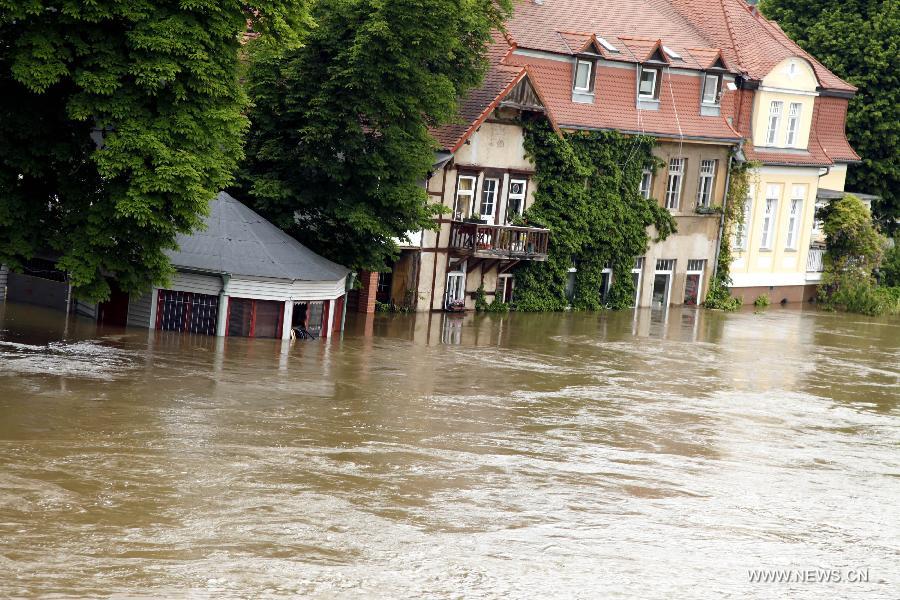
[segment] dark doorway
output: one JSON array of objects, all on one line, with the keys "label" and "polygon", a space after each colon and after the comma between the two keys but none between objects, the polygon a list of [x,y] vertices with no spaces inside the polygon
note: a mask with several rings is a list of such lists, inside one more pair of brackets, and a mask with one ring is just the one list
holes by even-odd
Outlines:
[{"label": "dark doorway", "polygon": [[99,324],[109,326],[123,327],[127,326],[129,300],[129,296],[119,288],[118,284],[114,281],[110,281],[111,294],[108,300],[98,305],[97,320]]}]

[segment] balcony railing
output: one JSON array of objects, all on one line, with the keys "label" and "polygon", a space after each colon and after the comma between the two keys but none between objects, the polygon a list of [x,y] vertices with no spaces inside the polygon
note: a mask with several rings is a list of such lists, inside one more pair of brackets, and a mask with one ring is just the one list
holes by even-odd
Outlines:
[{"label": "balcony railing", "polygon": [[806,272],[811,273],[819,273],[824,271],[824,257],[825,249],[821,248],[810,248],[808,255]]},{"label": "balcony railing", "polygon": [[454,221],[451,225],[450,236],[450,247],[460,252],[483,258],[545,261],[547,257],[550,235],[550,231],[546,229],[516,226],[489,225]]}]

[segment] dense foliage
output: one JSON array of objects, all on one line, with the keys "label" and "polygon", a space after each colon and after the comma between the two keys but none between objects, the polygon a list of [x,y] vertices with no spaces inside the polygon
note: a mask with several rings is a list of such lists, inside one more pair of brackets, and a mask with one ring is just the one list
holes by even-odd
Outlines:
[{"label": "dense foliage", "polygon": [[283,42],[291,42],[304,17],[303,4],[295,0],[264,0],[251,4],[219,0],[96,0],[92,2],[31,0],[0,0],[0,245],[0,262],[17,269],[38,253],[59,256],[58,267],[67,272],[78,295],[99,300],[110,294],[105,275],[113,273],[124,290],[138,291],[165,280],[172,270],[163,250],[173,247],[177,233],[195,229],[214,195],[229,183],[242,155],[245,97],[238,82],[240,37],[251,15],[263,39],[272,32]]},{"label": "dense foliage", "polygon": [[879,283],[885,286],[893,286],[900,287],[900,236],[896,236],[893,240],[893,244],[890,249],[886,251],[881,265],[879,269]]},{"label": "dense foliage", "polygon": [[875,228],[868,208],[855,196],[848,194],[842,198],[832,202],[819,211],[818,215],[823,221],[826,240],[825,268],[819,290],[819,299],[828,307],[873,315],[900,312],[900,291],[896,288],[879,287],[872,272],[880,265],[887,241]]},{"label": "dense foliage", "polygon": [[731,284],[730,268],[733,260],[732,247],[735,239],[745,227],[744,213],[752,180],[760,163],[731,161],[729,183],[723,210],[719,252],[715,272],[711,280],[704,303],[707,308],[733,311],[741,307],[741,300],[731,296],[729,288]]},{"label": "dense foliage", "polygon": [[302,48],[274,56],[270,52],[255,53],[249,80],[253,125],[241,178],[245,198],[252,198],[256,209],[315,250],[350,267],[381,271],[397,249],[393,239],[433,225],[438,206],[428,202],[422,184],[433,164],[435,144],[427,129],[455,119],[458,98],[481,81],[486,64],[485,49],[491,41],[491,31],[500,28],[511,7],[510,0],[334,0],[317,4],[312,14],[317,24]]},{"label": "dense foliage", "polygon": [[876,216],[889,229],[897,228],[894,219],[900,218],[900,75],[895,64],[900,42],[900,2],[896,0],[762,0],[761,9],[769,17],[776,20],[789,36],[839,76],[860,89],[851,101],[847,122],[849,140],[862,158],[862,164],[849,168],[847,188],[877,194],[883,198],[875,207]]},{"label": "dense foliage", "polygon": [[[638,191],[643,168],[656,168],[658,161],[652,156],[653,138],[641,136],[628,137],[616,132],[581,132],[558,135],[544,119],[526,123],[525,148],[535,165],[536,199],[525,215],[528,224],[550,228],[552,234],[548,261],[523,264],[516,272],[516,309],[530,311],[562,310],[571,304],[572,308],[596,310],[603,304],[601,293],[602,270],[608,264],[613,270],[613,283],[605,303],[609,308],[622,308],[632,305],[635,293],[631,273],[635,259],[646,252],[650,238],[648,227],[654,226],[658,239],[664,239],[675,231],[675,220],[655,199],[644,199]],[[566,293],[569,268],[577,267],[574,295],[571,302]]]}]

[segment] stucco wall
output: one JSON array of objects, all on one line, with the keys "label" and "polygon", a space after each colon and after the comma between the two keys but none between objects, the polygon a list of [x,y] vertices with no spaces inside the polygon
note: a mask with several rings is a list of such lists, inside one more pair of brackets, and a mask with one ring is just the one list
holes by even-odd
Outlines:
[{"label": "stucco wall", "polygon": [[[748,228],[748,237],[744,248],[735,248],[731,272],[734,287],[782,286],[807,284],[806,265],[811,238],[815,209],[815,200],[818,182],[818,169],[791,167],[761,167],[752,177],[751,195],[752,201],[749,222],[745,224]],[[786,247],[792,191],[795,185],[805,186],[806,193],[803,202],[797,241],[793,250]],[[767,190],[770,184],[779,185],[781,191],[777,203],[771,248],[765,249],[761,247]]]},{"label": "stucco wall", "polygon": [[834,164],[829,170],[827,174],[822,176],[819,180],[819,188],[824,189],[840,191],[844,191],[845,187],[848,167],[846,164]]},{"label": "stucco wall", "polygon": [[[773,147],[786,147],[786,138],[788,126],[788,111],[791,103],[798,103],[802,106],[797,140],[792,148],[807,149],[818,82],[809,63],[799,58],[791,58],[781,62],[763,79],[754,99],[753,126],[753,145],[758,146],[767,146],[768,121],[771,101],[779,101],[783,102],[779,129]],[[794,64],[795,70],[791,76],[791,64]]]},{"label": "stucco wall", "polygon": [[668,166],[671,158],[682,157],[686,159],[685,171],[679,208],[672,214],[695,214],[700,176],[699,170],[702,160],[709,159],[717,161],[714,183],[714,193],[710,205],[721,205],[725,192],[730,146],[722,145],[687,143],[663,142],[654,147],[653,154],[665,163],[654,173],[651,185],[651,196],[657,199],[660,205],[664,207],[668,174]]},{"label": "stucco wall", "polygon": [[679,233],[659,243],[651,244],[645,256],[637,305],[642,307],[651,306],[654,277],[657,259],[675,259],[674,275],[671,282],[670,305],[683,305],[688,262],[690,260],[704,260],[702,283],[697,302],[702,302],[708,287],[716,252],[716,242],[720,220],[718,215],[684,215],[675,217]]}]

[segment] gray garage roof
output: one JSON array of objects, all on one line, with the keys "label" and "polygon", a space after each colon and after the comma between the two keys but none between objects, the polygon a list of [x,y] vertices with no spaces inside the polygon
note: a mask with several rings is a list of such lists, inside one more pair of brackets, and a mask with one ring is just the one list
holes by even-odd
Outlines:
[{"label": "gray garage roof", "polygon": [[346,276],[350,270],[313,252],[277,227],[225,192],[221,192],[210,204],[210,213],[205,219],[206,228],[189,235],[179,235],[177,239],[179,250],[167,252],[173,265],[184,269],[249,276],[309,281],[337,281]]}]

